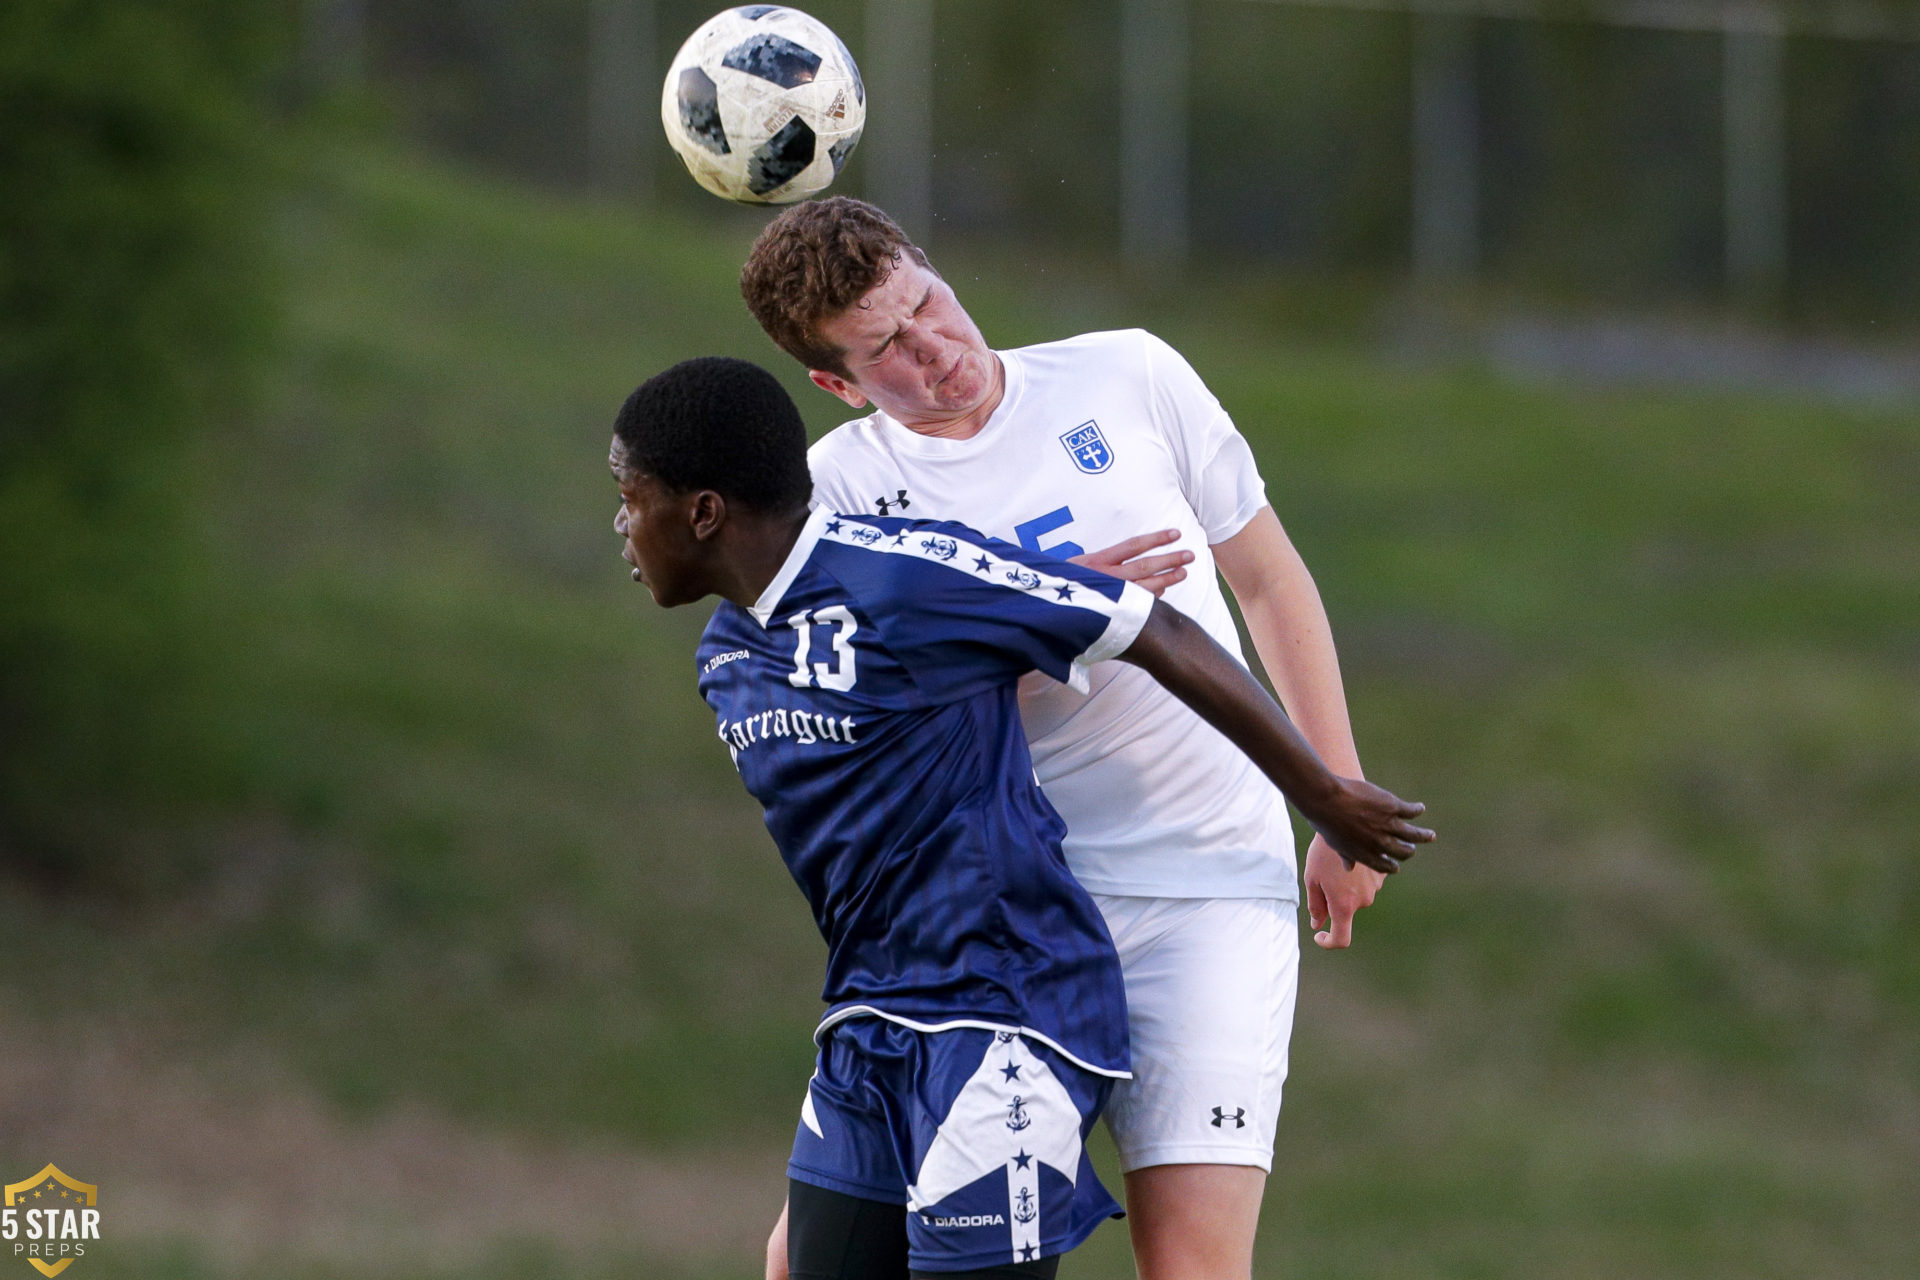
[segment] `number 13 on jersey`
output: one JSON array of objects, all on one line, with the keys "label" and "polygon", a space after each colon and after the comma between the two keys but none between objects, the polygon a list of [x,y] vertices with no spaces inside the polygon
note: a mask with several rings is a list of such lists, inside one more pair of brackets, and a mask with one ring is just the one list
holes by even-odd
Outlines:
[{"label": "number 13 on jersey", "polygon": [[[800,611],[787,620],[796,632],[795,670],[788,674],[789,683],[798,688],[816,687],[836,691],[845,691],[853,688],[857,677],[855,652],[850,642],[859,624],[846,606],[834,605],[811,611]],[[834,626],[831,643],[834,662],[830,669],[828,662],[809,662],[813,642],[812,629],[815,623]]]}]

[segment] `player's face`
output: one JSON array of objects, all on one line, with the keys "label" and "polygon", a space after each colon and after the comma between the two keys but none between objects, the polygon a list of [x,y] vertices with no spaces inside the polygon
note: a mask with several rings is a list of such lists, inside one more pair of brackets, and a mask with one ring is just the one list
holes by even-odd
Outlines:
[{"label": "player's face", "polygon": [[914,428],[969,422],[977,428],[996,401],[1002,387],[1000,365],[950,287],[932,270],[904,257],[899,267],[851,308],[821,325],[821,336],[844,351],[847,376],[812,370],[812,381],[859,409],[870,401],[900,423]]},{"label": "player's face", "polygon": [[627,466],[617,437],[608,458],[620,493],[621,502],[614,528],[624,541],[622,556],[632,567],[632,579],[647,586],[658,604],[667,608],[694,601],[708,593],[698,571],[700,545],[689,528],[687,495],[674,493],[653,476]]}]

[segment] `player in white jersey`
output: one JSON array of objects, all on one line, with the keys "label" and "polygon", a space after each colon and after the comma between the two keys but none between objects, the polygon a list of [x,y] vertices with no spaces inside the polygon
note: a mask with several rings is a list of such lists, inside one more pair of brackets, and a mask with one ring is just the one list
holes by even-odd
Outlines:
[{"label": "player in white jersey", "polygon": [[[1006,540],[1091,564],[1156,589],[1238,657],[1240,644],[1215,573],[1225,574],[1285,707],[1332,770],[1360,777],[1331,636],[1316,588],[1273,513],[1249,448],[1198,376],[1173,348],[1141,330],[1094,334],[1017,350],[991,351],[949,287],[898,227],[871,205],[840,197],[790,208],[763,231],[742,274],[742,290],[761,325],[827,391],[872,414],[829,433],[810,453],[816,502],[836,510],[958,519]],[[1087,696],[1040,677],[1023,682],[1020,706],[1039,782],[1068,825],[1067,864],[1100,905],[1124,965],[1135,1079],[1116,1091],[1107,1118],[1120,1152],[1137,1267],[1143,1280],[1229,1280],[1247,1276],[1286,1070],[1298,969],[1294,836],[1281,795],[1216,732],[1132,669],[1106,663]],[[1322,947],[1347,946],[1354,912],[1370,903],[1383,878],[1315,841],[1306,858],[1308,905]],[[769,1245],[769,1276],[783,1276],[783,1221]]]}]

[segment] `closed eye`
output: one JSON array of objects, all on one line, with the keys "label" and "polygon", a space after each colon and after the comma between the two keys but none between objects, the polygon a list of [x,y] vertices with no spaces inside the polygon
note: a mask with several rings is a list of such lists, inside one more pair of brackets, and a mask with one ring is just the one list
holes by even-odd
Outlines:
[{"label": "closed eye", "polygon": [[[869,358],[871,363],[879,363],[893,346],[901,331],[897,329],[875,349]],[[932,302],[933,286],[929,285],[919,302],[915,305],[912,316],[917,318]]]}]

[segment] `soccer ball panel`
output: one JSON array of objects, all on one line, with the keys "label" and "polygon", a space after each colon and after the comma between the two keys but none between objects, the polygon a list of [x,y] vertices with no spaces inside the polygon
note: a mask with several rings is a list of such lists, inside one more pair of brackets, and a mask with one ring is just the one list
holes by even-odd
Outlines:
[{"label": "soccer ball panel", "polygon": [[752,5],[721,12],[695,32],[676,55],[663,85],[662,123],[668,139],[694,178],[707,189],[726,198],[751,203],[787,203],[818,193],[835,179],[861,135],[865,113],[864,84],[846,47],[825,24],[789,6]]},{"label": "soccer ball panel", "polygon": [[843,61],[845,67],[851,75],[855,96],[855,102],[863,111],[865,103],[864,81],[855,61],[844,43],[835,34],[834,39],[835,50]]},{"label": "soccer ball panel", "polygon": [[816,151],[817,135],[797,115],[748,158],[748,190],[757,196],[764,196],[790,183],[814,162]]},{"label": "soccer ball panel", "polygon": [[830,146],[829,155],[835,177],[837,177],[847,158],[859,141],[862,130],[858,128]]},{"label": "soccer ball panel", "polygon": [[687,137],[716,154],[726,155],[730,149],[720,115],[717,86],[701,67],[694,66],[683,69],[678,77],[677,102],[681,127]]},{"label": "soccer ball panel", "polygon": [[722,66],[749,73],[788,89],[813,81],[822,61],[819,56],[777,33],[764,31],[735,46],[722,58]]}]

